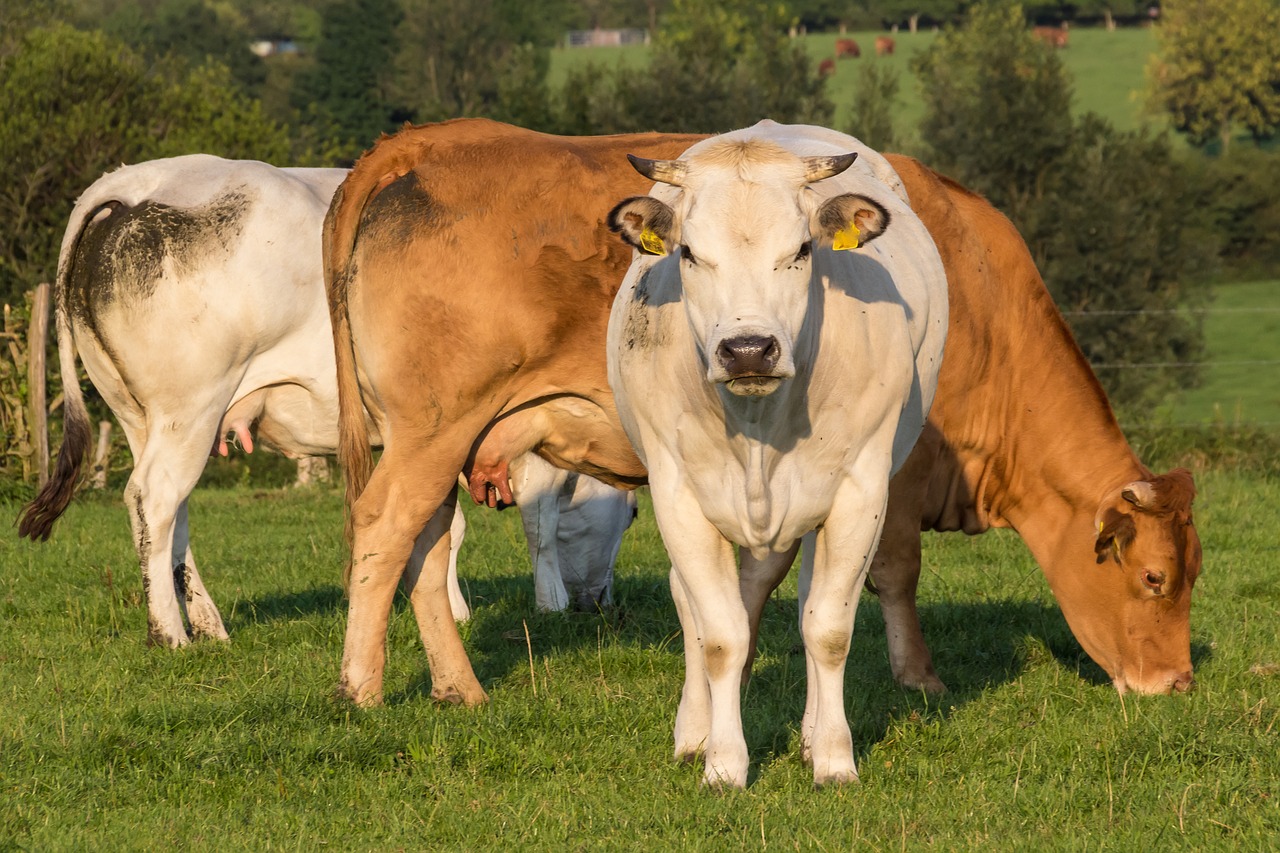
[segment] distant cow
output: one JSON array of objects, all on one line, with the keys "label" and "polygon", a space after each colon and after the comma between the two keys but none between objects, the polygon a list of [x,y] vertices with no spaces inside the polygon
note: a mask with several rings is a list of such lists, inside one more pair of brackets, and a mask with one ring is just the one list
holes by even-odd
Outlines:
[{"label": "distant cow", "polygon": [[875,50],[877,56],[882,56],[893,55],[895,48],[895,40],[889,36],[880,35],[875,38]]},{"label": "distant cow", "polygon": [[[340,690],[364,706],[382,702],[387,623],[395,593],[410,554],[422,557],[421,574],[405,578],[431,669],[433,698],[472,705],[485,701],[443,594],[457,477],[463,472],[475,498],[508,500],[509,460],[531,450],[559,467],[598,476],[615,485],[635,487],[646,475],[620,426],[605,371],[604,342],[608,309],[631,255],[604,224],[612,198],[650,187],[624,159],[628,152],[662,158],[675,156],[701,137],[657,134],[597,137],[557,137],[475,118],[405,129],[366,152],[336,194],[325,223],[325,270],[338,364],[340,407],[340,454],[347,476],[352,535],[349,612]],[[373,467],[362,402],[385,442],[384,454]]]},{"label": "distant cow", "polygon": [[818,66],[818,72],[820,76],[825,77],[834,75],[836,71],[836,64],[834,59],[826,58],[821,60]]},{"label": "distant cow", "polygon": [[[55,289],[65,405],[65,436],[53,478],[22,514],[19,534],[45,540],[71,499],[89,438],[88,419],[76,374],[77,350],[91,379],[123,427],[136,462],[124,495],[141,564],[151,642],[168,646],[184,645],[192,635],[226,639],[224,623],[196,568],[189,541],[187,501],[213,449],[226,456],[229,431],[251,452],[255,437],[291,457],[331,453],[337,448],[337,392],[331,331],[324,294],[320,246],[321,227],[332,193],[348,173],[339,169],[280,169],[261,163],[193,155],[123,167],[100,178],[78,199],[64,237]],[[532,531],[538,605],[561,610],[571,601],[558,568],[557,503],[604,502],[615,517],[630,521],[629,497],[584,477],[576,483],[541,460],[523,460],[514,467],[527,529]],[[600,561],[589,579],[581,566],[566,566],[571,585],[585,596],[602,596],[613,566]],[[616,554],[617,524],[596,518],[592,541],[605,556]],[[468,616],[453,576],[449,588],[458,618]]]},{"label": "distant cow", "polygon": [[[610,215],[610,224],[638,251],[609,317],[609,376],[623,424],[649,472],[655,515],[672,562],[671,585],[685,640],[686,676],[675,728],[676,756],[690,759],[705,750],[704,782],[716,786],[744,787],[749,757],[742,730],[739,685],[750,651],[753,630],[739,589],[786,572],[804,536],[806,553],[800,581],[800,620],[808,677],[801,740],[818,785],[857,779],[850,730],[845,714],[843,681],[857,601],[884,523],[890,477],[907,458],[924,424],[933,397],[947,326],[947,281],[940,257],[924,225],[879,174],[893,175],[883,160],[853,138],[818,128],[764,123],[695,145],[678,160],[633,159],[638,171],[661,184],[649,195],[623,200]],[[733,558],[742,551],[741,579]]]},{"label": "distant cow", "polygon": [[861,53],[860,48],[855,40],[846,38],[837,39],[835,47],[837,59],[854,58],[860,57]]},{"label": "distant cow", "polygon": [[1064,27],[1057,27],[1037,26],[1033,28],[1033,35],[1048,46],[1057,49],[1062,49],[1067,47],[1069,30]]}]

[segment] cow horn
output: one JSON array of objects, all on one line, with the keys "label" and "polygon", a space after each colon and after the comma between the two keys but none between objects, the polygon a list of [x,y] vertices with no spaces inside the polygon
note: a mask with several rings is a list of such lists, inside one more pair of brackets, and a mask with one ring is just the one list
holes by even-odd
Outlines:
[{"label": "cow horn", "polygon": [[1155,505],[1156,496],[1154,487],[1152,483],[1144,480],[1138,480],[1127,484],[1123,489],[1121,494],[1122,498],[1139,509],[1146,509]]},{"label": "cow horn", "polygon": [[679,160],[654,160],[637,157],[628,153],[628,159],[638,172],[649,179],[679,187],[682,187],[687,171],[687,163]]},{"label": "cow horn", "polygon": [[805,183],[810,183],[838,175],[850,167],[859,155],[855,152],[846,154],[830,156],[814,156],[802,158],[805,166]]}]

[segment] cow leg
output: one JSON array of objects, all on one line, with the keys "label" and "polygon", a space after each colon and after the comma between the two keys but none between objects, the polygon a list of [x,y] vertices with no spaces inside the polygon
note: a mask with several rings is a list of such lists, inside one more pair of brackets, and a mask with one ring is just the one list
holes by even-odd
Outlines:
[{"label": "cow leg", "polygon": [[786,576],[800,547],[800,541],[796,541],[786,552],[768,554],[766,558],[757,561],[746,548],[739,548],[740,577],[739,582],[742,599],[748,615],[750,634],[747,660],[742,673],[742,681],[744,685],[749,681],[753,662],[756,656],[760,624],[765,606],[769,597]]},{"label": "cow leg", "polygon": [[[449,530],[448,563],[446,582],[446,591],[454,621],[467,622],[471,616],[471,611],[458,583],[457,570],[458,553],[465,536],[466,525],[463,513],[456,508],[456,501]],[[424,585],[422,594],[418,592],[420,579],[434,541],[429,534],[430,523],[418,536],[401,582],[401,587],[414,605],[416,619],[418,615],[419,596],[428,594]]]},{"label": "cow leg", "polygon": [[936,694],[945,692],[946,687],[936,674],[920,623],[916,601],[918,583],[921,570],[921,542],[919,528],[919,513],[894,512],[891,498],[890,509],[881,541],[870,570],[882,611],[893,678],[904,688]]},{"label": "cow leg", "polygon": [[512,489],[519,508],[533,567],[536,605],[543,611],[565,611],[569,604],[569,597],[561,572],[557,535],[560,510],[559,497],[571,475],[567,472],[555,467],[533,454],[524,454],[510,464]]},{"label": "cow leg", "polygon": [[674,754],[677,761],[692,763],[704,751],[709,736],[711,721],[711,697],[702,646],[698,635],[696,619],[682,580],[673,565],[670,572],[670,588],[682,631],[685,660],[685,677],[674,726]]},{"label": "cow leg", "polygon": [[921,568],[921,524],[928,485],[940,453],[941,439],[937,429],[930,425],[925,428],[907,461],[891,481],[884,528],[870,572],[882,609],[892,673],[896,681],[904,688],[938,694],[947,690],[934,669],[921,627],[916,602],[917,589]]},{"label": "cow leg", "polygon": [[455,500],[456,477],[465,458],[467,444],[436,437],[441,446],[460,446],[464,449],[452,458],[421,452],[399,452],[394,444],[387,449],[352,511],[353,525],[352,569],[348,587],[349,607],[339,692],[364,707],[382,703],[387,627],[395,589],[422,534],[423,569],[415,585],[415,610],[432,677],[432,696],[438,700],[472,706],[488,700],[474,673],[459,636],[447,593],[448,553],[453,502],[448,512],[436,512],[448,500]]},{"label": "cow leg", "polygon": [[[142,572],[143,587],[148,606],[148,641],[154,644],[177,648],[189,642],[175,576],[175,533],[181,510],[204,468],[212,438],[217,430],[218,407],[194,407],[202,411],[216,411],[215,416],[206,423],[190,424],[152,411],[141,450],[135,457],[135,466],[125,491],[125,502],[129,512]],[[179,542],[184,557],[187,550],[186,542]],[[211,602],[200,583],[204,599]],[[153,424],[165,424],[164,428],[156,428]],[[132,446],[139,435],[130,438]],[[185,581],[185,571],[178,579]]]},{"label": "cow leg", "polygon": [[[693,499],[672,493],[655,495],[655,512],[665,545],[673,561],[673,599],[682,591],[684,603],[677,602],[686,648],[686,681],[677,718],[677,756],[688,756],[701,739],[705,741],[703,783],[713,787],[746,787],[748,752],[742,728],[740,686],[750,633],[746,612],[738,588],[737,570],[732,546],[704,516]],[[703,738],[702,731],[704,690],[709,693],[710,719]],[[699,647],[691,652],[690,635]]]},{"label": "cow leg", "polygon": [[805,648],[808,680],[802,737],[813,765],[815,786],[858,780],[852,749],[852,739],[844,704],[844,676],[858,602],[883,523],[887,494],[874,492],[860,484],[887,481],[887,471],[879,471],[857,472],[845,482],[823,527],[812,538],[812,547],[807,549],[800,576],[800,626]]},{"label": "cow leg", "polygon": [[176,518],[172,558],[174,566],[174,581],[177,588],[179,604],[186,617],[193,637],[201,637],[224,641],[230,639],[218,609],[205,587],[196,566],[190,546],[188,519],[188,500],[182,500]]}]

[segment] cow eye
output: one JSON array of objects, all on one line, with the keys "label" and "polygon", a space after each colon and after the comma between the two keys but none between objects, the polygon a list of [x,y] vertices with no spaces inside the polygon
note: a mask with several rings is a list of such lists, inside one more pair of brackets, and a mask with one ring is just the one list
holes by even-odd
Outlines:
[{"label": "cow eye", "polygon": [[802,244],[796,254],[794,262],[802,262],[810,257],[812,250],[812,246],[811,242],[807,241]]},{"label": "cow eye", "polygon": [[1154,592],[1160,592],[1165,582],[1165,573],[1151,570],[1144,570],[1141,576],[1142,582],[1146,587]]},{"label": "cow eye", "polygon": [[681,244],[680,247],[681,256],[692,265],[697,265],[697,261],[689,249],[687,245]]}]

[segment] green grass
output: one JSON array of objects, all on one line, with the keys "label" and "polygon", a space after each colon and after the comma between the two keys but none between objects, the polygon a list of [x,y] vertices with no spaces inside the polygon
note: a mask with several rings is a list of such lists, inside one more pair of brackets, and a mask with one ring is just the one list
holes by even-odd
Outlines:
[{"label": "green grass", "polygon": [[343,559],[337,491],[205,490],[193,496],[191,516],[198,558],[234,639],[229,645],[202,644],[177,652],[147,648],[139,578],[119,497],[81,498],[44,546],[0,537],[0,703],[0,849],[237,849],[853,849],[1270,849],[1280,835],[1280,597],[1276,583],[1279,481],[1202,470],[1197,514],[1207,557],[1193,612],[1193,652],[1200,687],[1188,697],[1119,698],[1078,648],[1020,540],[1010,534],[928,536],[921,613],[940,673],[953,689],[938,703],[892,685],[878,606],[868,595],[861,606],[846,685],[862,784],[815,792],[797,751],[805,671],[795,624],[795,583],[784,586],[766,614],[760,658],[743,704],[752,768],[749,790],[718,797],[697,789],[698,770],[671,761],[671,726],[683,673],[678,625],[666,588],[667,564],[647,504],[619,559],[618,609],[604,617],[536,613],[517,515],[468,509],[472,532],[461,572],[476,613],[463,638],[492,703],[478,711],[434,706],[411,612],[399,601],[389,630],[388,706],[365,713],[333,699],[346,616],[337,576]]},{"label": "green grass", "polygon": [[1214,300],[1205,318],[1206,361],[1201,387],[1185,392],[1174,406],[1171,419],[1176,423],[1243,424],[1263,424],[1273,429],[1280,428],[1280,280],[1214,285]]},{"label": "green grass", "polygon": [[[1144,113],[1145,66],[1156,45],[1152,30],[1131,28],[1108,32],[1104,29],[1072,29],[1068,48],[1059,52],[1073,83],[1073,106],[1078,113],[1096,112],[1121,130],[1131,130],[1148,124],[1157,129],[1167,126],[1163,119],[1156,120]],[[910,152],[919,148],[916,130],[924,112],[919,86],[910,70],[910,58],[933,43],[935,34],[931,31],[912,34],[904,32],[895,35],[896,47],[893,57],[875,57],[873,48],[875,32],[850,33],[864,51],[860,59],[837,61],[835,74],[828,80],[828,93],[836,107],[833,126],[847,130],[860,69],[869,63],[887,64],[899,74],[900,86],[896,126],[901,142],[899,149]],[[554,86],[561,86],[569,69],[591,62],[608,67],[638,68],[646,62],[648,47],[636,46],[621,48],[563,48],[553,51],[549,82]],[[816,60],[834,56],[835,33],[815,33],[804,37],[805,47]]]}]

